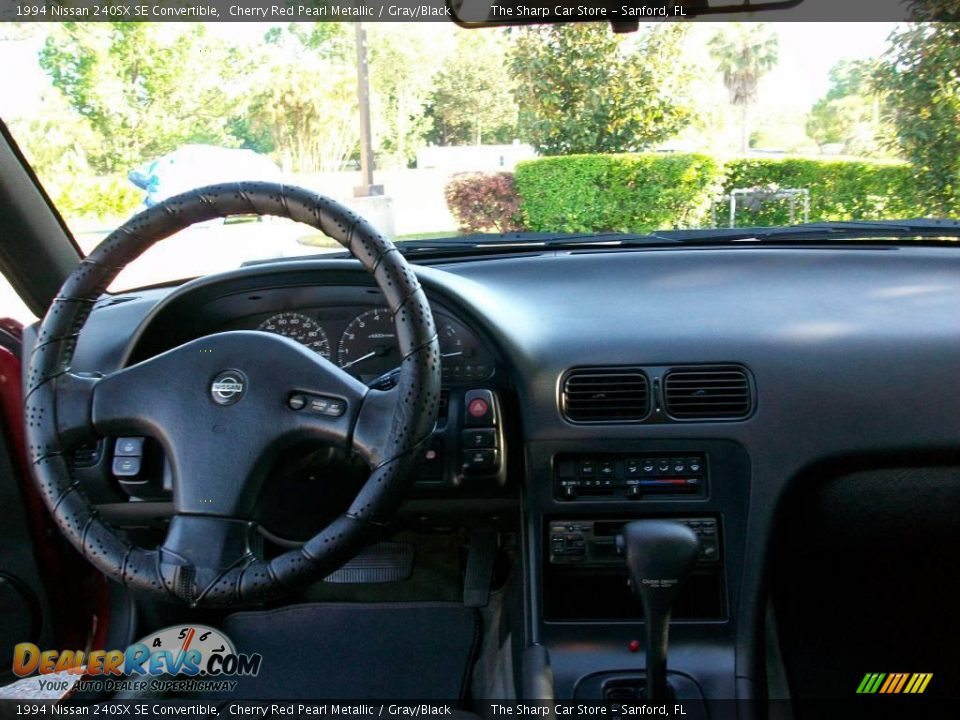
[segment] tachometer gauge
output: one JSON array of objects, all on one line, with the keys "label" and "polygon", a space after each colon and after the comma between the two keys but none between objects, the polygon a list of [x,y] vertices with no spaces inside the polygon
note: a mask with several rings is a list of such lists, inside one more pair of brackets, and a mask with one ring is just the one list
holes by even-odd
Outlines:
[{"label": "tachometer gauge", "polygon": [[338,348],[338,361],[341,368],[357,376],[378,376],[400,365],[400,357],[394,324],[389,308],[376,308],[360,314],[351,321],[342,334]]},{"label": "tachometer gauge", "polygon": [[327,359],[331,358],[331,350],[328,338],[321,325],[304,314],[293,312],[284,312],[269,317],[258,326],[258,330],[277,334],[294,339]]}]

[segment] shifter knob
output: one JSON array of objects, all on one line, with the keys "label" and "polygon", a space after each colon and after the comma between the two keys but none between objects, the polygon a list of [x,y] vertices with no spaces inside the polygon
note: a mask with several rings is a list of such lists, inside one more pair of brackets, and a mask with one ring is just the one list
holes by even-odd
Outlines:
[{"label": "shifter knob", "polygon": [[695,532],[682,523],[665,520],[640,520],[626,524],[617,539],[617,547],[625,556],[632,586],[642,602],[647,632],[645,696],[647,700],[665,700],[668,696],[666,677],[669,622],[677,593],[693,569],[700,554],[700,542]]}]

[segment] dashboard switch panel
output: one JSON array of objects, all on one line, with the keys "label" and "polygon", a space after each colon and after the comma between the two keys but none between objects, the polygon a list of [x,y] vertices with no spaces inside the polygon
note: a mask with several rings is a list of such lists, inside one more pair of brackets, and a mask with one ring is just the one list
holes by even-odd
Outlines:
[{"label": "dashboard switch panel", "polygon": [[621,499],[641,500],[645,497],[669,495],[702,497],[706,495],[707,467],[706,453],[701,452],[642,454],[625,453],[594,455],[558,455],[554,463],[554,478],[555,498],[562,500],[588,499],[592,500]]},{"label": "dashboard switch panel", "polygon": [[499,445],[500,434],[497,398],[490,389],[474,389],[465,391],[463,409],[463,430],[461,435],[462,445],[462,471],[471,474],[484,474],[495,473],[500,466]]}]

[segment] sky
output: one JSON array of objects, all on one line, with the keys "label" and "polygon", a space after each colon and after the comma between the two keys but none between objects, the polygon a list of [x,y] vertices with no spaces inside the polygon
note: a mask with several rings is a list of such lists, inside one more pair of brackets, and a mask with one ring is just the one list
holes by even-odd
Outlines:
[{"label": "sky", "polygon": [[[761,90],[765,101],[804,111],[827,91],[829,69],[840,59],[872,57],[882,53],[895,23],[792,23],[769,23],[779,36],[780,62],[764,81]],[[38,105],[41,91],[49,82],[37,64],[36,55],[41,43],[40,37],[17,41],[0,41],[0,67],[16,68],[16,72],[5,72],[0,79],[0,117],[8,118],[28,113]],[[210,31],[227,39],[253,41],[262,36],[268,25],[259,23],[211,23]],[[717,29],[713,23],[694,23],[693,43],[703,43]],[[449,32],[484,32],[460,30],[440,23],[428,23],[423,32],[430,34]]]}]

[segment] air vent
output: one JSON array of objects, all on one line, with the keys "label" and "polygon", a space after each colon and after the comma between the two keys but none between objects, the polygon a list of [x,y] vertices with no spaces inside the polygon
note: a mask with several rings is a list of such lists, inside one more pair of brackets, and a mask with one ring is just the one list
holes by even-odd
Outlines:
[{"label": "air vent", "polygon": [[675,420],[731,420],[746,418],[752,410],[752,402],[749,378],[743,369],[735,366],[674,368],[666,372],[664,379],[664,401],[667,414]]},{"label": "air vent", "polygon": [[563,411],[567,418],[574,422],[617,422],[641,420],[649,414],[649,385],[646,374],[638,368],[623,367],[599,368],[578,368],[569,372],[562,384],[562,401]]}]

